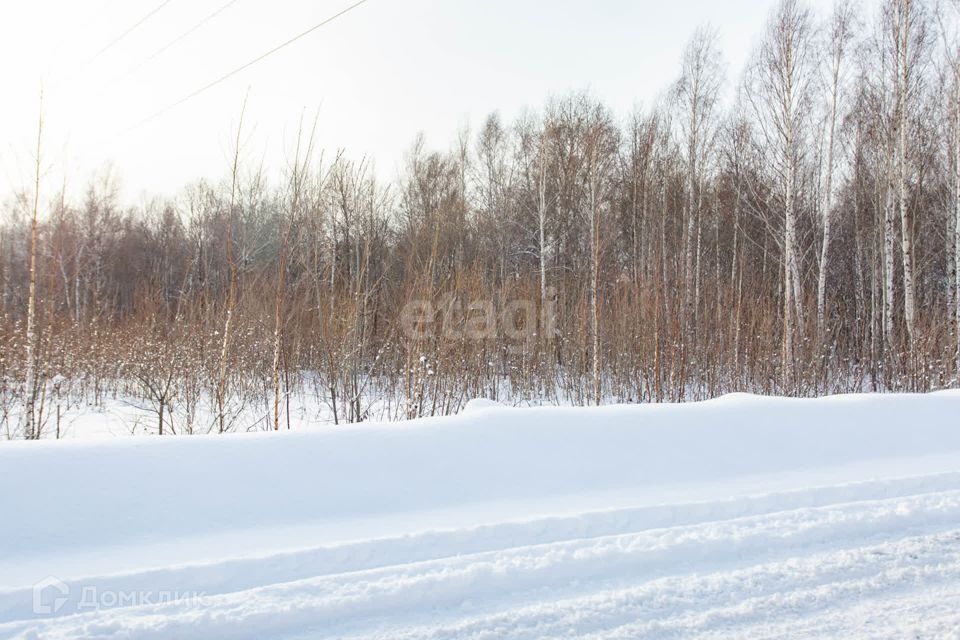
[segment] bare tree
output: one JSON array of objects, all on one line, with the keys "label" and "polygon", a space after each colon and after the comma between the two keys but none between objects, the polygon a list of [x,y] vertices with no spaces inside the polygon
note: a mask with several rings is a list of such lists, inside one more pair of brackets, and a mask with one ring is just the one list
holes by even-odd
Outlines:
[{"label": "bare tree", "polygon": [[35,153],[34,158],[34,184],[30,224],[30,257],[25,359],[25,401],[21,418],[23,435],[27,439],[35,439],[40,437],[40,430],[36,424],[37,376],[36,332],[37,316],[36,309],[37,295],[38,216],[40,191],[42,138],[44,125],[43,108],[43,93],[41,88]]},{"label": "bare tree", "polygon": [[946,98],[943,102],[945,113],[946,134],[944,138],[946,145],[946,159],[949,178],[948,186],[946,244],[947,268],[947,315],[952,318],[956,341],[954,358],[956,375],[960,377],[960,36],[956,33],[960,19],[960,0],[948,0],[946,8],[939,12],[940,32],[943,40],[944,60],[942,75],[943,92]]},{"label": "bare tree", "polygon": [[749,73],[755,89],[747,92],[772,160],[771,165],[782,205],[783,297],[783,334],[782,353],[784,385],[789,387],[794,383],[794,342],[796,327],[802,323],[802,305],[803,296],[798,238],[798,195],[800,166],[804,150],[806,121],[810,106],[814,51],[812,18],[808,9],[798,0],[780,0],[768,24],[766,33]]},{"label": "bare tree", "polygon": [[681,76],[675,89],[682,116],[678,120],[686,155],[686,209],[684,279],[685,294],[684,307],[688,320],[695,315],[700,296],[699,287],[699,271],[702,218],[707,168],[712,159],[717,128],[716,115],[720,89],[723,81],[722,58],[719,51],[717,33],[709,27],[699,27],[687,45],[683,55]]},{"label": "bare tree", "polygon": [[238,185],[243,121],[246,110],[246,99],[245,97],[238,124],[231,167],[231,189],[228,209],[226,215],[227,234],[226,241],[226,249],[229,273],[229,281],[217,379],[215,398],[217,414],[217,426],[219,433],[225,433],[227,429],[225,405],[226,401],[227,369],[237,295],[238,266],[234,251],[234,225],[236,200]]},{"label": "bare tree", "polygon": [[923,81],[923,69],[926,55],[927,17],[921,0],[887,0],[884,10],[883,19],[887,45],[891,51],[892,64],[889,68],[893,90],[893,116],[891,120],[895,150],[893,161],[893,185],[901,226],[901,245],[904,299],[904,317],[911,350],[916,338],[916,285],[914,272],[915,266],[915,221],[913,207],[909,201],[911,146],[909,141],[912,112],[919,99]]},{"label": "bare tree", "polygon": [[[288,194],[289,198],[288,210],[281,215],[279,234],[279,249],[276,277],[272,372],[274,397],[273,402],[273,430],[280,430],[281,382],[281,365],[287,362],[284,358],[285,306],[286,279],[288,264],[288,249],[291,225],[299,219],[306,178],[310,166],[319,111],[317,111],[308,139],[304,141],[303,121],[302,116],[298,129],[293,161],[289,174]],[[305,149],[300,148],[305,141]],[[289,427],[289,411],[287,417]]]},{"label": "bare tree", "polygon": [[590,105],[584,142],[585,148],[586,208],[589,230],[590,272],[589,292],[591,320],[593,400],[598,405],[602,403],[602,370],[600,285],[601,281],[601,262],[605,243],[602,234],[604,230],[604,217],[610,206],[608,199],[613,186],[610,173],[617,157],[619,141],[618,133],[607,110],[600,105]]},{"label": "bare tree", "polygon": [[847,57],[853,41],[855,16],[852,1],[840,0],[836,5],[829,26],[825,57],[825,81],[828,106],[824,130],[825,161],[822,166],[823,171],[820,205],[822,224],[822,232],[817,295],[817,325],[820,338],[824,338],[827,281],[830,265],[833,220],[835,157],[837,149],[837,130],[843,107],[844,76],[846,71]]}]

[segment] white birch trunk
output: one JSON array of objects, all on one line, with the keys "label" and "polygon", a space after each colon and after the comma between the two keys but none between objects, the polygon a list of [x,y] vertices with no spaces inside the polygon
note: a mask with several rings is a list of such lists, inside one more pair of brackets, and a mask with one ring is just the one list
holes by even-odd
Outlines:
[{"label": "white birch trunk", "polygon": [[[599,239],[599,202],[598,193],[599,167],[597,167],[599,150],[594,148],[590,166],[589,193],[590,225],[589,225],[591,260],[590,286],[592,358],[593,394],[594,403],[599,406],[602,401],[600,321],[599,300],[599,262],[600,256]],[[594,143],[597,147],[601,142],[598,138]]]},{"label": "white birch trunk", "polygon": [[42,105],[42,95],[41,93],[40,109],[35,156],[35,179],[31,223],[30,266],[25,355],[25,400],[21,419],[23,436],[27,439],[36,439],[40,435],[35,420],[37,389],[36,372],[37,368],[36,357],[36,290],[37,268],[37,234],[40,180],[41,170],[41,151],[43,124]]},{"label": "white birch trunk", "polygon": [[898,4],[897,27],[898,34],[897,61],[897,88],[896,92],[897,118],[897,202],[901,223],[901,240],[904,288],[904,317],[911,350],[915,339],[916,301],[914,274],[913,211],[908,207],[907,178],[907,139],[909,83],[910,27],[912,0],[900,0]]},{"label": "white birch trunk", "polygon": [[839,93],[839,77],[842,54],[835,48],[831,73],[831,101],[826,144],[826,160],[822,204],[823,225],[820,264],[820,270],[818,276],[817,303],[817,321],[818,331],[822,340],[825,333],[825,318],[827,275],[829,271],[830,253],[830,247],[832,236],[832,199],[835,138]]},{"label": "white birch trunk", "polygon": [[895,267],[895,220],[896,213],[893,202],[892,184],[888,184],[885,190],[884,203],[884,255],[883,300],[883,334],[886,348],[892,350],[894,346],[894,325]]}]

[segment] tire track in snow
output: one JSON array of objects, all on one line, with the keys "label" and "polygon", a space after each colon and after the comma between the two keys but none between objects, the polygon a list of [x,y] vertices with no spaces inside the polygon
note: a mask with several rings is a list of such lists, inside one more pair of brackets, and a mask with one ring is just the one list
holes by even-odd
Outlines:
[{"label": "tire track in snow", "polygon": [[[888,499],[810,507],[685,526],[649,529],[630,533],[522,546],[268,585],[190,602],[112,610],[42,621],[24,621],[0,625],[0,634],[45,638],[99,637],[104,638],[276,637],[312,628],[304,637],[404,637],[397,625],[412,627],[408,637],[569,637],[594,632],[598,638],[690,635],[722,625],[778,613],[784,607],[814,611],[857,593],[885,593],[905,583],[937,583],[960,578],[960,491],[952,490]],[[423,626],[423,616],[446,623]]]},{"label": "tire track in snow", "polygon": [[[252,589],[261,586],[324,576],[520,547],[639,532],[651,529],[684,527],[793,510],[872,500],[899,498],[960,489],[960,473],[945,473],[936,475],[847,484],[736,498],[721,501],[658,505],[500,523],[462,529],[431,531],[391,538],[365,540],[238,559],[225,559],[203,564],[178,566],[121,574],[67,580],[71,597],[60,612],[64,615],[77,610],[77,599],[86,585],[96,585],[99,590],[126,593],[142,591],[192,592],[219,595]],[[32,588],[0,589],[0,623],[29,618],[32,610]]]},{"label": "tire track in snow", "polygon": [[[942,534],[915,537],[856,549],[833,551],[735,570],[656,579],[638,586],[612,589],[564,600],[540,602],[452,623],[356,634],[350,638],[442,639],[575,637],[592,640],[648,638],[704,638],[865,637],[860,626],[872,619],[876,637],[904,637],[904,632],[956,628],[960,623],[960,610],[948,605],[960,600],[960,529]],[[906,624],[886,626],[908,611],[921,612]]]}]

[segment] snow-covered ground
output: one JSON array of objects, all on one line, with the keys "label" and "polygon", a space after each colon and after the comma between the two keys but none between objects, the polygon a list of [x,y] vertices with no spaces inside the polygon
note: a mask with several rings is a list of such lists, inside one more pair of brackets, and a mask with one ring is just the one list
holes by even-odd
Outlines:
[{"label": "snow-covered ground", "polygon": [[153,437],[4,443],[0,453],[0,638],[683,638],[880,637],[960,638],[960,392],[923,396],[844,396],[810,401],[734,396],[700,404],[623,407],[508,409],[476,401],[460,416],[398,424],[366,425],[287,432],[172,438]]}]

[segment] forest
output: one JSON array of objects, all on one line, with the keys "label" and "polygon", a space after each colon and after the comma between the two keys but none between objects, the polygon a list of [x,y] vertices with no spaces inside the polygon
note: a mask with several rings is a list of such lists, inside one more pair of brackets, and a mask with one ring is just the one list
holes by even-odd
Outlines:
[{"label": "forest", "polygon": [[244,105],[235,107],[231,159],[218,181],[197,181],[173,196],[149,198],[134,206],[119,201],[116,173],[104,170],[91,180],[83,198],[40,199],[41,181],[57,181],[43,167],[42,115],[37,134],[35,180],[0,205],[0,438],[53,438],[62,410],[123,398],[151,408],[159,435],[288,429],[295,406],[314,406],[332,424],[451,414],[477,396],[516,405],[687,402],[741,391],[799,397],[864,391],[931,391],[960,385],[960,1],[886,0],[861,4],[840,0],[830,15],[817,15],[800,0],[779,1],[745,69],[727,68],[719,33],[707,25],[694,31],[677,66],[675,82],[630,114],[617,114],[588,91],[558,94],[509,121],[496,113],[459,133],[446,150],[433,150],[416,135],[396,177],[387,180],[367,158],[322,147],[322,111],[303,113],[295,150],[282,168],[259,167],[245,141]]}]

